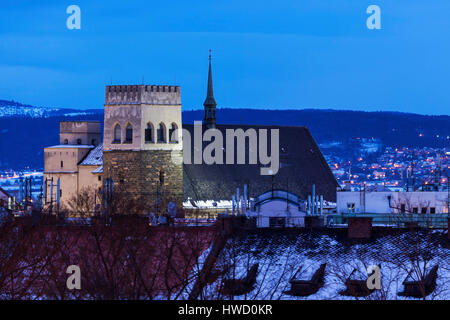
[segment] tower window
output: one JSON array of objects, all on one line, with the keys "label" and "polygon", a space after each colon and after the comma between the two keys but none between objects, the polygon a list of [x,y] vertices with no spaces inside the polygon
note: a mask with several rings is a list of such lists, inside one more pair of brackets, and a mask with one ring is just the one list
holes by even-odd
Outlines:
[{"label": "tower window", "polygon": [[157,137],[158,143],[164,143],[166,142],[166,138],[165,125],[162,123],[160,123],[158,129],[157,133]]},{"label": "tower window", "polygon": [[153,126],[150,122],[146,124],[148,125],[147,126],[145,130],[145,142],[147,143],[154,142],[153,131]]},{"label": "tower window", "polygon": [[114,128],[114,136],[113,143],[120,143],[121,141],[121,128],[119,124],[116,124]]},{"label": "tower window", "polygon": [[177,130],[177,126],[174,122],[173,124],[172,122],[171,127],[169,130],[169,141],[172,143],[176,143],[178,142],[178,138],[175,132]]},{"label": "tower window", "polygon": [[60,164],[61,168],[63,168],[63,161],[61,161]]},{"label": "tower window", "polygon": [[128,124],[126,128],[126,132],[125,141],[127,143],[132,143],[133,137],[133,130],[131,124]]},{"label": "tower window", "polygon": [[65,139],[64,142],[65,145],[69,144],[68,143],[68,139]]},{"label": "tower window", "polygon": [[81,139],[77,139],[77,144],[80,145],[82,144],[82,140]]},{"label": "tower window", "polygon": [[91,145],[97,146],[95,145],[97,145],[96,140],[97,139],[92,139],[91,141]]}]

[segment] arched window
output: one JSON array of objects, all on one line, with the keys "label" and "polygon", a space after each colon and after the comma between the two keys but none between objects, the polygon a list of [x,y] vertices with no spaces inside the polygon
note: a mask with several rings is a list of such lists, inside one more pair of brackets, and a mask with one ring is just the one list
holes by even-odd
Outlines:
[{"label": "arched window", "polygon": [[119,124],[116,124],[114,128],[114,136],[113,143],[120,143],[121,141],[121,128]]},{"label": "arched window", "polygon": [[82,144],[82,140],[81,139],[77,139],[77,144],[80,145]]},{"label": "arched window", "polygon": [[166,141],[166,129],[165,125],[161,122],[158,127],[157,134],[157,142],[160,143],[165,143]]},{"label": "arched window", "polygon": [[125,141],[127,143],[132,143],[133,139],[133,130],[131,124],[129,124],[126,126],[126,130]]},{"label": "arched window", "polygon": [[64,144],[67,145],[68,143],[68,139],[64,139]]},{"label": "arched window", "polygon": [[150,122],[146,124],[148,125],[147,126],[145,130],[145,142],[148,143],[154,142],[154,130],[153,126]]},{"label": "arched window", "polygon": [[175,130],[177,130],[177,126],[176,123],[172,123],[170,128],[169,131],[169,141],[172,143],[177,143],[178,141],[178,134],[174,134]]}]

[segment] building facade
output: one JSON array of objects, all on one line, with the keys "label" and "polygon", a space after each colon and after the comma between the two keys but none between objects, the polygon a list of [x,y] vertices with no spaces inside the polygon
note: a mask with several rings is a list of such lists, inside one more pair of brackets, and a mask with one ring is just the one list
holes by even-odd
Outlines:
[{"label": "building facade", "polygon": [[[157,214],[167,213],[169,208],[175,208],[180,212],[183,207],[183,201],[188,202],[196,211],[201,203],[211,203],[213,207],[204,209],[216,209],[221,200],[229,202],[236,187],[248,186],[247,200],[273,189],[283,189],[295,194],[301,199],[306,199],[315,185],[317,193],[323,195],[325,200],[335,202],[338,184],[307,127],[266,126],[245,124],[239,125],[216,124],[216,101],[213,94],[212,69],[210,56],[208,73],[207,92],[204,107],[203,128],[199,132],[203,136],[204,130],[211,129],[225,137],[228,131],[279,132],[277,167],[276,173],[269,175],[261,175],[261,163],[210,164],[194,161],[183,163],[183,153],[193,155],[198,151],[202,152],[208,140],[201,140],[199,146],[188,139],[183,139],[184,135],[196,138],[196,131],[192,124],[182,124],[180,86],[146,85],[121,85],[107,86],[105,92],[103,135],[101,140],[101,122],[63,122],[60,126],[60,145],[45,148],[45,168],[44,181],[53,181],[54,186],[60,180],[59,196],[62,203],[74,197],[85,188],[101,189],[105,181],[113,182],[114,190],[139,203],[143,213],[153,212]],[[47,184],[44,200],[56,199],[55,191],[51,192]],[[251,147],[244,139],[242,148],[248,160]],[[259,139],[256,148],[261,146]]]},{"label": "building facade", "polygon": [[103,147],[103,176],[112,179],[121,191],[140,202],[144,207],[161,212],[165,212],[171,202],[178,208],[182,207],[183,193],[183,170],[182,159],[183,153],[182,130],[177,130],[182,127],[180,86],[141,85],[134,86],[107,86],[105,97],[104,130]]},{"label": "building facade", "polygon": [[[59,144],[44,148],[44,193],[43,197],[44,201],[44,206],[49,206],[56,203],[58,198],[61,203],[65,203],[79,193],[82,189],[87,187],[98,188],[101,186],[101,172],[93,172],[100,167],[101,159],[96,160],[97,164],[85,165],[83,162],[94,149],[101,150],[101,123],[98,121],[68,121],[60,123]],[[58,190],[58,180],[60,181]]]},{"label": "building facade", "polygon": [[447,192],[424,191],[418,192],[376,191],[371,192],[367,191],[337,191],[337,213],[341,214],[354,213],[368,213],[391,214],[407,214],[420,213],[425,214],[448,213],[449,200]]}]

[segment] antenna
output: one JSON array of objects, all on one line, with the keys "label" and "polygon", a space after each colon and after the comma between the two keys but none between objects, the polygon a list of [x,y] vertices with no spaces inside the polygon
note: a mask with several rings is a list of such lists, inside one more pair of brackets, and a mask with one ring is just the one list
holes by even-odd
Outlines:
[{"label": "antenna", "polygon": [[437,171],[437,176],[438,182],[437,186],[438,190],[437,190],[438,192],[441,186],[441,180],[442,176],[441,171],[442,171],[441,162],[441,157],[439,152],[437,155],[438,164],[436,165],[438,166]]},{"label": "antenna", "polygon": [[415,185],[414,168],[415,152],[413,148],[412,153],[411,170],[412,189],[412,192],[416,191],[415,190]]}]

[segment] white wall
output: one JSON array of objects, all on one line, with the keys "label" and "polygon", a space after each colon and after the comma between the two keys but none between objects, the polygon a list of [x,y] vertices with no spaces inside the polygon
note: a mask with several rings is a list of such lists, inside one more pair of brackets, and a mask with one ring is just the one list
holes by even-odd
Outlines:
[{"label": "white wall", "polygon": [[282,200],[274,200],[265,203],[257,207],[255,212],[249,213],[257,216],[257,227],[263,228],[271,226],[269,225],[270,217],[286,218],[286,227],[292,227],[297,226],[301,227],[304,226],[304,220],[305,212],[299,211],[298,207],[292,204],[286,204],[286,201]]},{"label": "white wall", "polygon": [[[104,126],[104,134],[103,149],[107,151],[110,150],[182,150],[182,129],[181,106],[177,105],[156,105],[141,104],[137,105],[112,105],[114,106],[105,105]],[[114,139],[114,128],[117,123],[121,126],[121,140],[124,141],[126,132],[126,127],[128,123],[132,125],[133,131],[133,139],[132,143],[111,143]],[[145,142],[145,130],[149,121],[153,126],[153,132],[154,142]],[[165,125],[165,134],[166,142],[161,143],[157,141],[157,130],[161,122]],[[178,129],[178,143],[170,142],[169,130],[174,122]]]},{"label": "white wall", "polygon": [[[353,192],[343,191],[341,192],[337,192],[337,213],[349,213],[348,204],[354,203],[355,207],[354,213],[401,213],[401,209],[403,204],[406,213],[413,213],[413,208],[417,208],[419,214],[423,208],[426,208],[426,213],[430,213],[430,208],[435,208],[435,213],[447,213],[448,192],[358,192],[360,191]],[[389,201],[389,196],[391,200]]]}]

